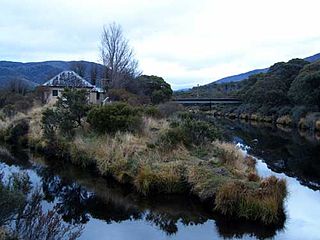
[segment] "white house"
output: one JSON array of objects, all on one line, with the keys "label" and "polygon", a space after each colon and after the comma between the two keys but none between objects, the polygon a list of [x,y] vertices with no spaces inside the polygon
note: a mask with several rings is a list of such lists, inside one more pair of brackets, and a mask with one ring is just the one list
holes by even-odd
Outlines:
[{"label": "white house", "polygon": [[83,89],[88,91],[88,102],[92,104],[103,104],[106,99],[106,94],[105,90],[90,83],[73,71],[64,71],[62,72],[43,84],[42,85],[43,90],[44,94],[44,98],[45,102],[55,102],[64,90],[66,88],[72,88]]}]

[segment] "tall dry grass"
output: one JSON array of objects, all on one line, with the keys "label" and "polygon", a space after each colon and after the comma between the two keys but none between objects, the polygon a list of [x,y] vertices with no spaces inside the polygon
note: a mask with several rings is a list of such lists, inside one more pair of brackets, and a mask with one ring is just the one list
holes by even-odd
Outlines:
[{"label": "tall dry grass", "polygon": [[215,140],[214,145],[217,150],[220,159],[221,159],[222,163],[230,168],[235,171],[244,173],[248,171],[249,170],[254,170],[255,163],[254,165],[253,159],[247,158],[245,154],[239,148],[233,144],[224,142],[216,141]]},{"label": "tall dry grass", "polygon": [[293,121],[290,115],[286,115],[279,117],[276,121],[277,124],[279,124],[287,126],[292,126],[293,122]]},{"label": "tall dry grass", "polygon": [[283,201],[287,194],[286,182],[282,179],[278,179],[272,176],[263,180],[259,183],[255,183],[250,185],[240,181],[232,181],[225,184],[218,190],[215,200],[215,209],[224,214],[232,215],[251,220],[259,220],[266,224],[276,223],[283,212]]}]

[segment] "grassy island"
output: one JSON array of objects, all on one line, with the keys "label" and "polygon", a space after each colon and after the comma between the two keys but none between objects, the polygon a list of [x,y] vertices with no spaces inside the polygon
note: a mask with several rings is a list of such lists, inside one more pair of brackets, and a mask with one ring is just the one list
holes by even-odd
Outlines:
[{"label": "grassy island", "polygon": [[252,157],[245,155],[242,151],[232,144],[221,141],[219,131],[215,126],[199,119],[190,113],[181,111],[180,107],[172,103],[167,103],[157,107],[134,107],[122,102],[113,103],[103,106],[94,107],[79,103],[75,104],[74,99],[83,99],[75,96],[85,94],[75,90],[66,90],[63,97],[54,105],[35,108],[25,114],[19,114],[10,119],[2,119],[1,124],[1,136],[2,140],[16,144],[26,144],[33,149],[49,156],[53,156],[60,161],[69,161],[84,168],[94,168],[103,176],[114,178],[119,182],[132,187],[136,191],[145,197],[156,194],[167,194],[188,193],[196,196],[209,205],[211,210],[223,214],[270,224],[276,224],[283,215],[283,203],[287,193],[285,181],[274,177],[262,178],[257,175],[255,168],[255,161]]}]

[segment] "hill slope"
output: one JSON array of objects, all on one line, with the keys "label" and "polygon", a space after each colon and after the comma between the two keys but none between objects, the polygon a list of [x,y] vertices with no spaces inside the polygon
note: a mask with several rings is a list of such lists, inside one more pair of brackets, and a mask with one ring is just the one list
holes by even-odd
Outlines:
[{"label": "hill slope", "polygon": [[73,70],[77,67],[80,67],[83,72],[84,78],[91,82],[91,72],[95,70],[97,73],[97,79],[103,78],[104,72],[104,66],[96,63],[84,61],[55,61],[35,62],[31,62],[27,63],[4,61],[0,61],[0,87],[4,87],[8,85],[12,80],[16,80],[18,79],[23,81],[29,86],[35,86],[43,83],[63,71],[68,70]]},{"label": "hill slope", "polygon": [[[266,73],[268,70],[268,68],[263,68],[265,69],[256,69],[248,72],[222,78],[214,82],[208,84],[206,85],[214,84],[219,83],[217,84],[224,83],[235,82],[243,80],[248,78],[249,76],[260,73]],[[319,53],[312,56],[304,58],[304,60],[311,62],[314,62],[320,59],[320,53]]]}]

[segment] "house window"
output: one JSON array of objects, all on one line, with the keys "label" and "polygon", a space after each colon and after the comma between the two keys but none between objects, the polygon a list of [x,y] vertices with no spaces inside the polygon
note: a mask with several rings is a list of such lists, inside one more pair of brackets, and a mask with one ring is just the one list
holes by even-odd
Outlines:
[{"label": "house window", "polygon": [[98,91],[96,94],[96,100],[99,100],[100,98],[100,93]]},{"label": "house window", "polygon": [[52,96],[58,96],[58,90],[52,90]]}]

